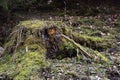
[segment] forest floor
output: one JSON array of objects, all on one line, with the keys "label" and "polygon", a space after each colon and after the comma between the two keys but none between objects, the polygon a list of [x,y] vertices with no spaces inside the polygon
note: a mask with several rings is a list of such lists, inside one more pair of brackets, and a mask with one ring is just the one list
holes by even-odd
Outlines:
[{"label": "forest floor", "polygon": [[[75,57],[71,58],[68,57],[63,59],[50,59],[50,66],[45,68],[43,68],[39,71],[37,71],[37,73],[39,72],[39,76],[42,77],[42,80],[115,80],[120,80],[120,14],[105,15],[101,14],[96,16],[64,16],[66,17],[55,16],[55,15],[51,13],[47,14],[49,13],[29,13],[17,12],[19,13],[15,13],[14,16],[9,19],[7,23],[6,21],[5,23],[0,25],[1,30],[0,41],[1,41],[0,45],[3,46],[3,40],[6,39],[6,38],[13,28],[16,25],[21,21],[26,20],[34,20],[51,21],[62,21],[66,23],[66,24],[70,26],[71,30],[80,34],[86,39],[84,42],[80,42],[78,41],[81,45],[100,52],[102,55],[102,53],[105,54],[110,61],[110,63],[103,63],[97,60],[94,62],[84,59],[79,59]],[[105,42],[101,42],[102,47],[97,47],[91,46],[95,44],[93,43],[89,43],[88,39],[93,40],[90,38],[93,38],[96,37],[99,39],[104,39],[108,40]],[[7,61],[2,61],[2,57],[0,61],[0,66],[2,66],[0,69],[0,78],[4,77],[3,74],[10,76],[13,71],[11,72],[10,73],[9,69],[2,70],[4,66],[2,64]],[[32,80],[41,80],[37,77],[32,77],[34,78],[29,78]],[[14,78],[16,74],[17,75],[16,73],[14,76]],[[98,40],[94,41],[97,42],[97,41]],[[7,28],[10,27],[9,29]],[[106,44],[107,42],[107,46]]]}]

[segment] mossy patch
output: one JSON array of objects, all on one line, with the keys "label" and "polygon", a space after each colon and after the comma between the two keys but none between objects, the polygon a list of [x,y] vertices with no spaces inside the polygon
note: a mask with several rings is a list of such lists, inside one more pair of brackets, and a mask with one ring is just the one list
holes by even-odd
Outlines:
[{"label": "mossy patch", "polygon": [[47,25],[46,22],[41,21],[37,20],[29,20],[27,21],[23,21],[18,24],[18,26],[23,26],[29,28],[37,28],[40,27],[38,28],[43,27]]},{"label": "mossy patch", "polygon": [[106,23],[100,20],[93,18],[83,18],[78,21],[78,22],[85,25],[93,25],[101,27],[105,25],[106,25]]},{"label": "mossy patch", "polygon": [[[21,80],[27,79],[31,79],[29,78],[35,74],[39,75],[39,73],[35,73],[34,71],[36,71],[46,66],[49,66],[48,62],[45,60],[45,54],[43,54],[39,52],[30,52],[22,54],[18,52],[19,53],[15,53],[12,58],[10,58],[7,62],[9,63],[5,63],[1,62],[0,67],[1,65],[0,71],[1,75],[3,73],[5,73],[11,77],[12,78],[16,80],[23,79]],[[6,58],[9,56],[4,57]]]},{"label": "mossy patch", "polygon": [[46,27],[56,26],[59,25],[57,26],[62,26],[64,24],[60,21],[47,21],[33,20],[28,20],[20,22],[17,26],[22,26],[28,28],[37,28],[42,29]]},{"label": "mossy patch", "polygon": [[21,79],[21,78],[23,79],[30,78],[28,77],[33,74],[31,73],[35,70],[41,69],[40,68],[45,66],[46,65],[45,56],[44,54],[39,54],[39,52],[29,52],[24,56],[23,61],[18,64],[18,71],[20,71],[16,77],[14,78],[17,79]]},{"label": "mossy patch", "polygon": [[101,38],[99,37],[95,37],[86,35],[82,34],[84,35],[81,34],[81,35],[78,33],[72,33],[73,37],[74,40],[82,45],[89,47],[93,49],[100,50],[106,49],[110,47],[111,47],[112,44],[110,44],[108,39]]}]

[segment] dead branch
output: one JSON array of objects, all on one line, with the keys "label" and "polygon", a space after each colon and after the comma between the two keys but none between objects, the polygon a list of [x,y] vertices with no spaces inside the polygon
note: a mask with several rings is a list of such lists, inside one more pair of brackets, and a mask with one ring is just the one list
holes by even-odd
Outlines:
[{"label": "dead branch", "polygon": [[75,45],[82,53],[81,54],[88,58],[88,57],[91,58],[92,58],[92,56],[84,50],[83,49],[80,44],[76,43],[73,39],[71,39],[67,36],[63,34],[59,35],[61,36],[67,40]]}]

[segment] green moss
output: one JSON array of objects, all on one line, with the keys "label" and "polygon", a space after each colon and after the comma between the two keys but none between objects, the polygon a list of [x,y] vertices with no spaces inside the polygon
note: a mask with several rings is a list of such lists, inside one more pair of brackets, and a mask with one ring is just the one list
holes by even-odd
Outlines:
[{"label": "green moss", "polygon": [[42,68],[40,67],[44,67],[46,64],[45,59],[45,55],[43,54],[38,53],[40,52],[28,52],[24,57],[22,61],[22,62],[19,63],[18,66],[19,64],[18,70],[18,72],[19,70],[18,75],[16,75],[15,79],[19,80],[20,79],[25,79],[30,77],[34,69],[36,70]]},{"label": "green moss", "polygon": [[82,45],[89,47],[93,49],[102,50],[100,49],[105,49],[111,47],[112,43],[111,44],[109,43],[110,41],[111,40],[99,37],[90,36],[82,34],[81,34],[74,32],[72,33],[73,37],[74,40]]},{"label": "green moss", "polygon": [[59,26],[63,25],[63,22],[59,21],[47,21],[33,20],[28,20],[20,22],[17,26],[29,28],[37,28],[42,29],[46,27],[56,26],[59,25]]},{"label": "green moss", "polygon": [[38,20],[26,20],[28,21],[23,21],[18,24],[18,26],[23,26],[29,28],[38,28],[39,26],[39,28],[42,27],[43,27],[47,25],[46,22]]},{"label": "green moss", "polygon": [[108,57],[106,57],[106,55],[97,51],[98,50],[94,50],[90,48],[81,46],[81,47],[89,53],[90,53],[93,58],[91,59],[95,62],[100,63],[110,63],[110,59],[109,61]]},{"label": "green moss", "polygon": [[86,24],[89,25],[94,25],[98,27],[99,25],[101,27],[105,25],[106,23],[100,20],[93,18],[83,18],[79,20],[79,22],[86,25]]},{"label": "green moss", "polygon": [[[98,57],[99,55],[99,58],[103,61],[108,62],[106,63],[110,63],[111,62],[107,59],[109,58],[104,57],[106,56],[102,54],[97,51],[94,51],[94,52]],[[97,60],[96,59],[96,61],[97,61]],[[99,61],[100,61],[100,60],[99,59]]]},{"label": "green moss", "polygon": [[[11,53],[12,48],[13,49],[15,50],[14,55],[12,52],[12,55],[10,59],[8,61],[7,56],[5,56],[7,63],[1,63],[2,68],[0,68],[0,73],[4,73],[8,74],[11,78],[17,80],[21,80],[30,79],[31,75],[33,77],[37,75],[35,74],[39,75],[39,73],[37,73],[37,70],[41,69],[42,67],[49,66],[48,62],[46,60],[46,51],[45,42],[42,38],[41,30],[47,26],[43,23],[47,24],[47,22],[37,20],[33,21],[32,20],[30,21],[24,21],[17,25],[13,30],[13,31],[8,39],[8,40],[5,45],[5,49],[7,53]],[[26,48],[28,48],[28,52],[26,52]]]},{"label": "green moss", "polygon": [[9,75],[10,77],[16,79],[14,80],[19,80],[23,79],[21,80],[27,79],[31,78],[29,77],[32,76],[35,74],[39,74],[36,72],[36,73],[33,71],[40,70],[38,69],[42,68],[46,66],[49,66],[48,62],[44,59],[47,58],[44,56],[46,55],[39,52],[30,52],[22,54],[21,55],[18,51],[18,53],[15,53],[9,61],[8,59],[8,63],[1,63],[0,66],[1,66],[0,69],[0,73],[5,73]]},{"label": "green moss", "polygon": [[104,40],[102,38],[98,37],[93,37],[85,35],[81,35],[78,37],[83,38],[84,38],[85,41],[89,41],[98,42],[102,42]]},{"label": "green moss", "polygon": [[74,38],[75,37],[79,37],[77,38],[80,39],[86,42],[88,41],[89,42],[93,42],[98,43],[99,42],[103,42],[105,40],[103,38],[90,36],[86,35],[82,35],[81,33],[81,35],[77,33],[73,33]]}]

